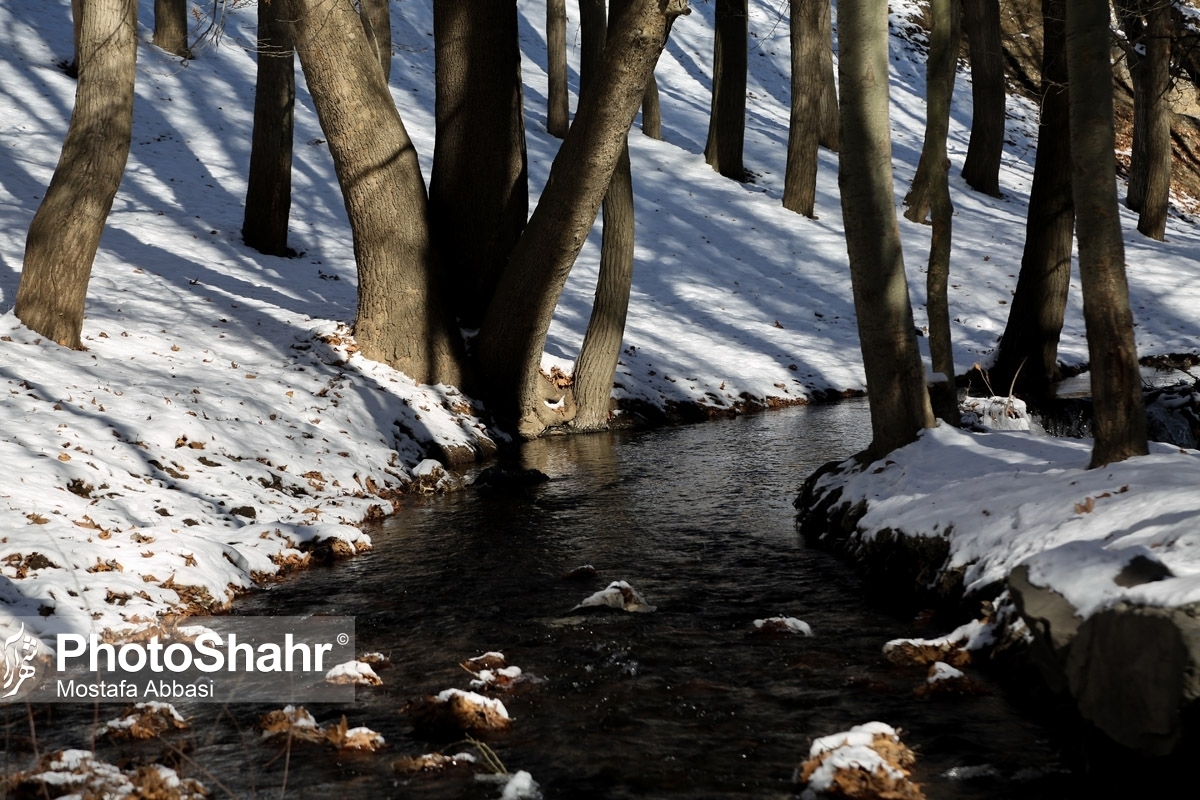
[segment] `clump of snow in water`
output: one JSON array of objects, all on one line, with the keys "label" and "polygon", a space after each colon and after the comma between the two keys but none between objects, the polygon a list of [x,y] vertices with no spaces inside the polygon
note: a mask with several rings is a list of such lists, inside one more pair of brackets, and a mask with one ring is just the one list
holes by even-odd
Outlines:
[{"label": "clump of snow in water", "polygon": [[947,663],[938,661],[932,664],[926,679],[927,683],[932,684],[953,679],[961,679],[966,677],[964,673]]},{"label": "clump of snow in water", "polygon": [[[885,796],[906,800],[923,797],[918,788],[908,780],[908,769],[915,761],[912,751],[903,745],[896,730],[883,722],[870,722],[839,733],[819,738],[810,746],[809,757],[797,770],[794,780],[807,784],[802,797],[808,800],[815,800],[826,793],[863,798]],[[852,786],[854,793],[843,791]]]},{"label": "clump of snow in water", "polygon": [[327,672],[325,678],[326,682],[342,685],[350,684],[357,685],[377,686],[382,685],[382,681],[369,663],[361,660],[355,660],[336,665]]},{"label": "clump of snow in water", "polygon": [[[971,621],[960,626],[950,633],[940,637],[930,638],[905,638],[890,640],[883,647],[883,652],[890,662],[901,664],[920,664],[946,660],[959,664],[969,662],[971,651],[988,648],[996,642],[998,624],[995,619]],[[1008,596],[1006,590],[996,601],[997,605],[1003,604],[1007,610]]]},{"label": "clump of snow in water", "polygon": [[476,774],[476,781],[504,784],[499,800],[540,800],[543,796],[537,783],[528,771],[520,770],[515,773],[509,774]]},{"label": "clump of snow in water", "polygon": [[138,702],[123,713],[120,717],[106,722],[97,732],[98,738],[106,735],[125,736],[136,739],[150,738],[168,730],[180,730],[188,727],[186,720],[175,708],[172,704],[158,701]]},{"label": "clump of snow in water", "polygon": [[1017,397],[967,397],[960,402],[963,427],[976,430],[1031,431],[1031,420],[1025,402]]},{"label": "clump of snow in water", "polygon": [[472,692],[452,688],[444,690],[435,696],[436,702],[447,703],[454,699],[459,698],[469,704],[481,707],[490,710],[503,719],[511,719],[504,705],[500,700]]},{"label": "clump of snow in water", "polygon": [[778,616],[762,619],[753,620],[753,626],[756,631],[769,632],[789,633],[804,636],[812,636],[811,626],[806,622],[793,617]]},{"label": "clump of snow in water", "polygon": [[435,459],[429,458],[421,461],[411,470],[414,480],[413,489],[426,494],[431,493],[455,491],[461,487],[461,482],[447,471],[442,463]]},{"label": "clump of snow in water", "polygon": [[43,755],[36,768],[9,776],[5,785],[23,796],[27,793],[32,796],[120,798],[131,797],[155,797],[164,800],[202,800],[209,792],[195,779],[181,779],[175,770],[159,764],[151,764],[123,772],[119,767],[97,759],[91,751],[73,749]]},{"label": "clump of snow in water", "polygon": [[613,608],[631,612],[652,612],[656,610],[656,606],[651,605],[628,583],[624,581],[613,581],[608,587],[589,596],[572,609],[572,611],[584,608]]}]

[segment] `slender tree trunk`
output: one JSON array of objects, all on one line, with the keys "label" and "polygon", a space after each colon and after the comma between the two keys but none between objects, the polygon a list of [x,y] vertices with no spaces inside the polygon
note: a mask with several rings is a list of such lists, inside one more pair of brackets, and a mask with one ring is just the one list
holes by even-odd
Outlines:
[{"label": "slender tree trunk", "polygon": [[1170,103],[1167,95],[1170,87],[1171,31],[1170,5],[1162,0],[1151,0],[1146,10],[1147,24],[1146,51],[1143,66],[1141,99],[1146,107],[1144,115],[1144,143],[1135,141],[1134,148],[1142,152],[1145,171],[1143,202],[1137,229],[1148,237],[1161,241],[1165,238],[1172,168]]},{"label": "slender tree trunk", "polygon": [[528,217],[527,159],[523,107],[516,0],[434,0],[434,20],[436,61],[436,140],[430,188],[430,212],[434,242],[442,258],[445,272],[459,289],[449,295],[460,301],[455,310],[463,328],[479,327],[504,268]]},{"label": "slender tree trunk", "polygon": [[626,136],[644,95],[645,86],[664,45],[673,19],[689,11],[684,0],[634,0],[612,29],[595,82],[581,102],[576,118],[555,159],[546,188],[512,256],[477,339],[476,351],[487,378],[492,410],[500,419],[515,422],[519,434],[527,438],[539,435],[546,427],[540,367],[547,329],[569,271],[588,234],[626,142]]},{"label": "slender tree trunk", "polygon": [[390,12],[388,0],[358,0],[360,18],[370,51],[382,68],[385,84],[390,78],[392,50]]},{"label": "slender tree trunk", "polygon": [[561,138],[566,136],[569,125],[569,104],[567,83],[566,36],[566,0],[547,0],[546,5],[547,20],[546,24],[548,57],[548,107],[547,130],[551,135]]},{"label": "slender tree trunk", "polygon": [[643,97],[642,108],[642,130],[643,134],[653,139],[662,140],[662,132],[661,109],[658,85],[655,76],[651,74]]},{"label": "slender tree trunk", "polygon": [[1067,0],[1067,52],[1071,79],[1069,87],[1073,185],[1076,212],[1080,269],[1091,371],[1094,408],[1092,468],[1148,453],[1142,392],[1124,265],[1124,251],[1118,208],[1115,177],[1111,63],[1109,53],[1109,5],[1087,0]]},{"label": "slender tree trunk", "polygon": [[187,0],[155,0],[154,13],[154,28],[153,43],[162,49],[183,58],[191,58],[188,46]]},{"label": "slender tree trunk", "polygon": [[821,19],[823,48],[820,53],[822,90],[820,114],[820,145],[834,152],[840,150],[840,118],[836,78],[832,55],[832,25],[830,4],[826,1],[821,10]]},{"label": "slender tree trunk", "polygon": [[1146,116],[1148,105],[1144,97],[1147,82],[1144,77],[1145,67],[1145,42],[1147,35],[1145,21],[1140,13],[1138,0],[1118,0],[1114,4],[1118,14],[1120,24],[1126,34],[1128,45],[1125,49],[1126,61],[1131,81],[1134,105],[1131,154],[1126,205],[1130,210],[1140,213],[1144,204],[1147,171],[1146,164],[1147,121]]},{"label": "slender tree trunk", "polygon": [[876,459],[915,439],[921,429],[935,425],[926,388],[924,370],[916,340],[893,201],[890,129],[888,110],[888,10],[886,0],[843,0],[839,5],[841,116],[843,122],[839,177],[853,292],[871,409],[873,439],[866,455]]},{"label": "slender tree trunk", "polygon": [[968,151],[962,174],[967,183],[978,192],[999,197],[999,172],[1003,150],[1005,122],[1005,91],[1003,55],[1000,34],[999,0],[963,0],[963,23],[969,43],[973,102],[972,127]]},{"label": "slender tree trunk", "polygon": [[362,356],[394,366],[419,383],[462,384],[462,340],[441,296],[435,255],[430,241],[427,200],[417,155],[400,118],[351,0],[272,0],[283,4],[281,13],[293,22],[293,39],[337,173],[352,230],[359,288],[355,334]]},{"label": "slender tree trunk", "polygon": [[81,333],[87,288],[103,228],[122,178],[130,148],[137,47],[137,0],[87,0],[78,19],[79,41],[78,82],[74,110],[55,173],[29,228],[22,271],[16,298],[15,314],[26,326],[64,347],[82,349]]},{"label": "slender tree trunk", "polygon": [[258,0],[257,73],[252,144],[245,212],[242,233],[244,243],[265,254],[283,256],[292,254],[287,245],[288,224],[290,212],[295,90],[294,48],[289,24],[279,19],[280,3],[269,0]]},{"label": "slender tree trunk", "polygon": [[82,0],[71,0],[73,27],[73,39],[74,45],[72,62],[63,70],[69,77],[78,78],[78,67],[80,55],[80,28],[82,16]]},{"label": "slender tree trunk", "polygon": [[829,0],[791,0],[790,11],[791,88],[789,133],[783,197],[783,207],[815,219],[815,201],[821,119],[820,111],[825,85],[822,72],[821,54],[828,49],[821,24],[821,12],[829,13]]},{"label": "slender tree trunk", "polygon": [[932,216],[931,244],[927,272],[927,312],[929,323],[929,342],[932,370],[944,376],[945,380],[933,383],[930,389],[932,407],[938,418],[957,427],[961,420],[956,392],[948,296],[948,287],[951,257],[953,208],[949,190],[949,160],[947,152],[951,102],[955,80],[958,46],[961,36],[958,0],[931,0],[932,27],[927,70],[927,125],[922,157],[929,165],[929,192]]},{"label": "slender tree trunk", "polygon": [[746,180],[743,158],[746,98],[748,19],[747,0],[716,0],[715,13],[715,40],[713,66],[713,85],[709,127],[705,153],[706,162],[722,175],[740,181]]},{"label": "slender tree trunk", "polygon": [[1034,174],[1029,201],[1024,250],[1016,291],[991,377],[997,392],[1011,386],[1026,395],[1041,399],[1049,397],[1052,385],[1060,379],[1057,351],[1068,296],[1074,223],[1074,208],[1071,177],[1070,125],[1065,44],[1065,0],[1042,0],[1043,24],[1042,99]]}]

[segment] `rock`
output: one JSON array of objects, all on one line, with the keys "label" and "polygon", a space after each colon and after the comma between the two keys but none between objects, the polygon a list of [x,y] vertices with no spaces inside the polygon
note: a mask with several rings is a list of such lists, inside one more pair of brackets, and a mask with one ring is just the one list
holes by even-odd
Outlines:
[{"label": "rock", "polygon": [[531,487],[549,481],[549,476],[537,469],[529,469],[508,465],[499,464],[486,468],[479,473],[472,485],[478,488],[507,489]]},{"label": "rock", "polygon": [[408,715],[416,733],[421,736],[433,739],[451,739],[458,738],[465,734],[476,737],[508,730],[511,726],[511,720],[504,705],[498,700],[471,692],[449,689],[435,696],[422,697],[406,706],[403,712]]},{"label": "rock", "polygon": [[884,723],[871,722],[841,733],[819,738],[811,746],[809,757],[797,770],[795,780],[806,784],[803,800],[825,797],[849,798],[860,800],[925,800],[919,787],[909,780],[909,769],[915,762],[915,755],[900,740],[897,731]]},{"label": "rock", "polygon": [[648,603],[631,585],[624,581],[614,581],[605,589],[593,594],[579,603],[572,611],[590,608],[611,608],[623,610],[629,612],[643,613],[656,611],[656,607]]}]

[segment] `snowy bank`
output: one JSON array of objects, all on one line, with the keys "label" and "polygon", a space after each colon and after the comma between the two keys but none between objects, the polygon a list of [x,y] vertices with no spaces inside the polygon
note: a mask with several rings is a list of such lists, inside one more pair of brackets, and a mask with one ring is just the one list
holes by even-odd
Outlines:
[{"label": "snowy bank", "polygon": [[828,466],[810,478],[798,502],[801,528],[808,536],[864,560],[866,568],[953,601],[965,595],[993,599],[1006,587],[1034,638],[1034,656],[1053,687],[1069,690],[1084,716],[1122,744],[1159,755],[1171,751],[1183,733],[1183,713],[1200,698],[1200,566],[1200,452],[1152,442],[1150,455],[1088,471],[1091,442],[1040,437],[1020,432],[976,433],[940,426],[879,462],[863,466],[852,460]]}]

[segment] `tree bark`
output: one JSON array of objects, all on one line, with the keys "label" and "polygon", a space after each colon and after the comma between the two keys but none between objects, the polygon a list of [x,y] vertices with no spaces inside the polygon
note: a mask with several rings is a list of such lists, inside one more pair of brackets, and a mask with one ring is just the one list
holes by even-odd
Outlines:
[{"label": "tree bark", "polygon": [[515,422],[518,434],[529,439],[540,434],[546,426],[540,366],[547,331],[554,309],[572,265],[587,236],[624,147],[628,131],[644,95],[645,85],[664,46],[673,18],[689,11],[684,0],[635,0],[612,28],[595,83],[581,104],[575,120],[553,164],[547,185],[504,273],[475,345],[480,367],[485,373],[492,411],[503,421]]},{"label": "tree bark", "polygon": [[822,40],[824,44],[820,54],[822,90],[820,116],[820,145],[834,152],[840,150],[840,118],[836,77],[833,63],[831,10],[827,1],[821,10]]},{"label": "tree bark", "polygon": [[73,25],[73,57],[71,63],[67,65],[64,71],[70,78],[78,78],[78,68],[80,57],[80,28],[82,16],[82,0],[71,0],[72,17]]},{"label": "tree bark", "polygon": [[288,224],[290,212],[295,90],[294,48],[289,25],[279,17],[281,3],[270,0],[258,0],[257,72],[252,143],[245,211],[242,233],[245,244],[265,254],[287,257],[292,252],[287,245]]},{"label": "tree bark", "polygon": [[462,384],[462,340],[440,295],[435,254],[430,241],[427,199],[418,159],[350,0],[273,0],[283,3],[282,13],[293,22],[293,38],[341,186],[353,236],[359,287],[355,334],[362,356],[391,365],[419,383]]},{"label": "tree bark", "polygon": [[165,51],[184,58],[190,58],[191,54],[188,45],[187,0],[155,0],[154,13],[154,28],[153,43]]},{"label": "tree bark", "polygon": [[743,160],[746,96],[748,33],[748,11],[747,0],[716,0],[715,13],[715,39],[713,65],[713,85],[709,127],[705,151],[706,162],[722,175],[743,182],[746,178]]},{"label": "tree bark", "polygon": [[388,0],[358,0],[360,18],[367,40],[369,49],[382,69],[385,83],[390,79],[392,49],[390,11]]},{"label": "tree bark", "polygon": [[[598,279],[592,311],[573,374],[573,390],[577,410],[570,426],[578,430],[600,430],[608,427],[611,409],[613,381],[625,327],[634,266],[635,225],[633,188],[628,145],[626,141],[610,180],[602,205],[603,233]],[[603,15],[597,19],[581,15],[584,42],[606,38]],[[581,77],[589,84],[595,80],[594,73],[599,66],[601,53],[593,48],[583,60]],[[614,23],[627,7],[629,0],[611,0],[610,14]],[[597,23],[601,26],[598,33],[586,28]]]},{"label": "tree bark", "polygon": [[1065,44],[1065,0],[1042,0],[1043,31],[1042,96],[1034,175],[1030,194],[1024,250],[1017,286],[996,361],[990,373],[997,392],[1008,386],[1027,396],[1042,399],[1050,397],[1052,385],[1061,378],[1057,352],[1067,302],[1070,279],[1074,215],[1071,175],[1070,125]]},{"label": "tree bark", "polygon": [[1066,0],[1067,52],[1071,79],[1069,89],[1073,190],[1076,211],[1080,269],[1092,381],[1094,411],[1092,468],[1148,453],[1142,391],[1124,265],[1124,250],[1116,194],[1112,91],[1112,71],[1109,52],[1109,6],[1089,0]]},{"label": "tree bark", "polygon": [[973,104],[971,136],[962,174],[967,183],[978,192],[999,197],[999,172],[1003,150],[1005,122],[1005,87],[1003,53],[1000,34],[999,0],[963,0],[963,23],[969,43]]},{"label": "tree bark", "polygon": [[88,283],[99,241],[125,168],[130,147],[137,47],[137,0],[87,0],[78,19],[79,39],[78,83],[73,114],[54,175],[30,226],[15,307],[16,316],[28,327],[62,346],[82,350],[81,332]]},{"label": "tree bark", "polygon": [[839,177],[852,284],[871,411],[873,439],[866,456],[876,459],[915,439],[921,429],[935,425],[925,384],[924,370],[916,340],[893,201],[890,129],[888,110],[888,12],[886,0],[843,0],[839,5],[839,83],[841,90],[842,143]]},{"label": "tree bark", "polygon": [[[927,120],[922,152],[910,190],[904,199],[905,217],[915,222],[925,223],[934,203],[934,195],[942,190],[939,184],[945,171],[945,162],[948,157],[946,143],[949,127],[950,106],[956,75],[957,51],[961,28],[958,6],[951,8],[938,0],[931,0],[932,27],[927,65]],[[948,204],[948,174],[945,199]]]},{"label": "tree bark", "polygon": [[546,24],[548,59],[547,63],[548,85],[548,102],[547,132],[556,137],[561,138],[566,136],[569,125],[569,104],[567,83],[566,36],[566,0],[547,0],[546,6],[547,20]]},{"label": "tree bark", "polygon": [[647,83],[642,103],[642,133],[653,139],[662,140],[662,132],[661,109],[658,85],[653,72]]},{"label": "tree bark", "polygon": [[430,213],[434,242],[442,258],[445,272],[459,290],[447,295],[459,301],[454,309],[462,327],[478,329],[509,257],[528,218],[527,154],[524,125],[517,9],[515,0],[434,0],[434,20],[436,63],[436,140],[430,188]]},{"label": "tree bark", "polygon": [[1142,204],[1137,229],[1149,238],[1164,241],[1168,212],[1172,165],[1171,140],[1171,112],[1169,99],[1171,50],[1171,12],[1169,4],[1157,0],[1148,3],[1146,10],[1147,32],[1141,79],[1140,101],[1144,104],[1142,140],[1134,140],[1134,149],[1141,153],[1144,176]]},{"label": "tree bark", "polygon": [[820,134],[822,125],[821,103],[826,85],[822,70],[821,52],[828,50],[828,42],[824,39],[821,14],[829,15],[829,0],[791,0],[790,10],[791,85],[790,116],[783,199],[784,208],[815,219],[815,201]]}]

